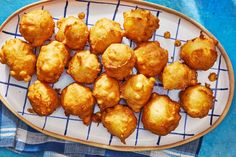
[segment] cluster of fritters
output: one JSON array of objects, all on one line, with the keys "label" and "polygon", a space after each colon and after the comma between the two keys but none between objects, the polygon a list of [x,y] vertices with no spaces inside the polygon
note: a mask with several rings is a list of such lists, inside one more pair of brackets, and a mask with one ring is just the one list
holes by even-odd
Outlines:
[{"label": "cluster of fritters", "polygon": [[[27,42],[17,39],[10,39],[3,45],[0,51],[0,62],[9,66],[10,70],[10,75],[19,80],[30,81],[33,74],[36,72],[37,80],[28,88],[28,98],[35,113],[41,116],[46,116],[52,114],[59,106],[63,107],[66,116],[72,115],[79,116],[83,121],[85,125],[89,125],[91,121],[100,122],[106,127],[111,134],[117,136],[124,144],[126,138],[133,133],[136,128],[137,121],[134,112],[142,112],[142,121],[144,128],[158,135],[166,135],[177,127],[181,118],[180,113],[180,106],[192,117],[201,118],[207,115],[213,104],[214,99],[212,91],[207,87],[200,85],[197,80],[197,74],[196,70],[207,70],[212,67],[217,58],[216,46],[217,42],[201,33],[200,37],[188,41],[181,47],[180,56],[183,62],[177,61],[167,65],[168,59],[168,51],[161,47],[158,41],[148,41],[159,26],[159,19],[146,10],[135,9],[130,11],[124,12],[124,30],[122,30],[120,24],[114,21],[104,18],[97,21],[90,31],[83,21],[84,16],[82,13],[78,18],[72,16],[60,19],[57,23],[58,31],[55,36],[56,41],[52,41],[48,44],[44,44],[53,34],[55,25],[52,17],[48,11],[42,10],[35,10],[23,15],[21,19],[19,28],[21,34]],[[157,93],[152,93],[157,77],[162,81],[165,90],[180,89],[180,102],[172,101],[167,95],[161,95]],[[65,68],[67,68],[67,73],[76,81],[69,85],[58,94],[50,85],[58,81]],[[123,36],[135,42],[138,46],[134,49],[122,43]],[[40,52],[38,56],[34,55],[33,48],[41,46]],[[93,113],[93,110],[96,102],[101,110],[97,113]],[[127,105],[118,104],[121,98],[126,99]],[[95,83],[93,89],[84,86],[84,83],[89,84]],[[90,46],[90,50],[83,50],[88,40]],[[132,68],[137,68],[138,74],[132,75]],[[70,53],[70,49],[78,51],[72,57]],[[105,70],[104,74],[101,72],[102,66]],[[101,63],[97,55],[101,55]]]}]

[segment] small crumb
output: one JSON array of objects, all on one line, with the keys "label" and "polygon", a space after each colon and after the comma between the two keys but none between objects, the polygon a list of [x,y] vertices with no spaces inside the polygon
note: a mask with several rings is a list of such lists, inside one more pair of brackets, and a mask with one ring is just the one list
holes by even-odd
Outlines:
[{"label": "small crumb", "polygon": [[27,111],[30,113],[35,113],[33,109],[32,108],[28,108]]},{"label": "small crumb", "polygon": [[101,112],[95,112],[97,113],[93,114],[92,119],[92,121],[96,123],[100,123],[101,121]]},{"label": "small crumb", "polygon": [[83,20],[85,18],[85,14],[86,13],[82,12],[81,13],[80,12],[78,16],[79,18],[79,19]]},{"label": "small crumb", "polygon": [[181,45],[181,41],[179,40],[175,40],[175,43],[174,43],[176,47],[182,46]]},{"label": "small crumb", "polygon": [[61,93],[61,89],[59,88],[55,88],[56,93],[60,95]]},{"label": "small crumb", "polygon": [[210,84],[206,83],[205,82],[205,87],[210,88]]},{"label": "small crumb", "polygon": [[168,39],[172,36],[171,35],[169,31],[165,31],[167,32],[164,32],[164,38]]},{"label": "small crumb", "polygon": [[200,39],[205,39],[205,34],[204,36],[203,31],[201,31],[200,33],[200,37],[199,35]]},{"label": "small crumb", "polygon": [[217,74],[213,72],[214,73],[210,73],[208,77],[208,79],[212,82],[216,81],[217,79]]}]

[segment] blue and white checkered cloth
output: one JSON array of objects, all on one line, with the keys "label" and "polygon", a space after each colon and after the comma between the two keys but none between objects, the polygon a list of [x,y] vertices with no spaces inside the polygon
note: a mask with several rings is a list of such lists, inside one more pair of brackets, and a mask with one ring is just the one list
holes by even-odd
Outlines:
[{"label": "blue and white checkered cloth", "polygon": [[200,148],[201,143],[201,139],[192,142],[185,145],[170,149],[166,150],[156,151],[130,152],[123,152],[115,151],[93,147],[77,143],[56,139],[43,134],[33,129],[20,120],[16,117],[0,102],[0,147],[6,147],[14,151],[21,153],[35,153],[39,156],[46,157],[61,157],[63,156],[80,157],[104,156],[121,157],[119,156],[126,157],[134,156],[139,157],[147,157],[151,156],[172,157],[180,156],[189,157],[196,156]]}]

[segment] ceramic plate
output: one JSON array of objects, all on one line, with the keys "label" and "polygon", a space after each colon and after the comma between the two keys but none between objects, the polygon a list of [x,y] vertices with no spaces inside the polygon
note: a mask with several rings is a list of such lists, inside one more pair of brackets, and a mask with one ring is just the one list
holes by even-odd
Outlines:
[{"label": "ceramic plate", "polygon": [[[166,136],[159,136],[151,133],[143,128],[143,124],[140,121],[141,113],[136,114],[138,120],[138,124],[136,129],[130,137],[126,141],[126,145],[121,143],[119,139],[110,135],[102,124],[91,123],[89,126],[85,126],[79,118],[75,116],[66,117],[61,107],[50,116],[44,117],[40,117],[27,111],[31,106],[27,98],[27,89],[36,79],[35,75],[29,83],[17,81],[9,75],[9,69],[6,65],[0,64],[0,91],[1,99],[8,108],[19,118],[35,129],[51,136],[59,138],[83,143],[104,148],[127,151],[136,150],[162,149],[177,146],[189,142],[202,136],[217,126],[225,116],[231,104],[234,89],[234,78],[231,63],[226,53],[220,43],[217,48],[218,56],[217,60],[212,68],[207,71],[198,71],[198,79],[201,84],[209,83],[214,93],[215,101],[213,108],[205,118],[199,119],[194,119],[186,115],[185,111],[181,111],[181,121],[176,129]],[[77,1],[73,0],[69,1],[61,0],[59,1],[45,1],[32,4],[19,10],[7,19],[0,29],[0,47],[7,39],[16,38],[24,40],[20,34],[18,24],[22,15],[32,10],[39,9],[48,10],[52,15],[55,21],[63,17],[73,16],[77,16],[79,12],[84,12],[86,16],[84,20],[88,27],[93,26],[98,19],[105,17],[116,21],[123,25],[123,12],[136,8],[141,8],[150,10],[153,15],[157,16],[160,20],[160,27],[150,40],[156,40],[160,42],[161,46],[168,50],[169,54],[169,64],[179,59],[179,47],[175,47],[174,42],[177,39],[184,43],[188,40],[199,36],[201,30],[210,36],[213,37],[207,30],[200,25],[189,18],[173,10],[157,5],[145,2],[135,1],[131,0],[125,1],[120,1],[112,0],[108,1],[102,0],[95,1],[79,0]],[[161,83],[157,81],[154,88],[154,91],[161,94],[168,94],[174,100],[178,101],[178,90],[167,91],[162,88]],[[54,84],[54,88],[62,89],[68,85],[74,80],[64,72],[59,81]],[[217,73],[218,79],[214,82],[209,82],[208,75],[212,72]],[[134,48],[135,44],[128,39],[124,38],[122,42]],[[165,39],[163,35],[166,30],[171,33],[171,39]],[[34,50],[37,54],[40,48],[38,47]],[[94,112],[99,111],[96,105]],[[88,43],[85,49],[89,49]]]}]

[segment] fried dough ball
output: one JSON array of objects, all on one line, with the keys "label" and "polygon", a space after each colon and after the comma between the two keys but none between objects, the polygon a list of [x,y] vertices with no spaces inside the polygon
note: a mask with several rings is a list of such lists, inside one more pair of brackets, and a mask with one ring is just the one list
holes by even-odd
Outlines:
[{"label": "fried dough ball", "polygon": [[120,100],[120,96],[119,85],[118,81],[113,78],[112,78],[108,76],[104,73],[96,80],[94,86],[93,95],[96,97],[97,101],[98,104],[101,111],[103,111],[105,108],[112,107],[118,104],[119,100]]},{"label": "fried dough ball", "polygon": [[159,28],[159,20],[156,16],[152,15],[150,11],[146,10],[138,9],[134,9],[130,11],[128,11],[123,13],[124,19],[124,24],[123,24],[125,32],[125,36],[130,39],[136,42],[137,43],[148,41],[152,36],[156,29]]},{"label": "fried dough ball", "polygon": [[69,57],[69,53],[63,43],[61,43],[57,41],[54,41],[49,44],[41,47],[36,66],[37,68],[37,76],[39,80],[45,82],[49,83],[53,83],[57,82],[59,78],[63,72],[66,65],[68,61]]},{"label": "fried dough ball", "polygon": [[57,26],[59,30],[55,37],[58,41],[62,42],[67,46],[72,49],[77,49],[82,50],[86,44],[89,35],[89,31],[87,27],[83,21],[75,17],[71,16],[67,17],[69,18],[64,18],[60,19],[57,23]]},{"label": "fried dough ball", "polygon": [[32,76],[35,72],[36,59],[36,55],[33,52],[33,48],[27,43],[19,39],[9,39],[11,40],[7,40],[0,50],[0,61],[2,64],[6,64],[9,66],[10,70],[10,75],[20,81],[23,80],[26,82],[30,81]]},{"label": "fried dough ball", "polygon": [[177,61],[175,62],[170,64],[165,67],[162,74],[162,80],[164,89],[183,89],[187,87],[192,85],[196,85],[197,83],[197,75],[196,71],[195,71],[191,69],[186,65]]},{"label": "fried dough ball", "polygon": [[93,113],[94,103],[95,105],[95,100],[90,89],[87,87],[85,87],[77,83],[72,83],[64,89],[63,90],[61,96],[61,104],[65,111],[66,116],[71,115],[79,116],[82,120],[85,125],[89,125],[90,121],[91,123],[91,118]]},{"label": "fried dough ball", "polygon": [[101,18],[103,19],[98,20],[95,24],[90,30],[89,42],[91,47],[91,52],[97,54],[102,54],[107,48],[109,46],[114,43],[120,43],[122,42],[123,34],[124,34],[122,30],[121,29],[120,24],[116,22],[106,18]]},{"label": "fried dough ball", "polygon": [[96,55],[95,54],[91,54],[90,51],[84,50],[86,51],[77,52],[73,57],[69,63],[69,67],[67,71],[67,73],[71,75],[74,80],[80,83],[93,83],[97,77],[98,73],[102,70],[100,68],[100,64]]},{"label": "fried dough ball", "polygon": [[217,53],[216,49],[217,41],[208,37],[207,37],[202,34],[201,33],[200,37],[194,38],[196,39],[189,40],[181,47],[180,56],[189,67],[196,70],[207,70],[212,67],[217,59]]},{"label": "fried dough ball", "polygon": [[111,44],[106,50],[102,56],[102,62],[104,66],[106,73],[108,76],[113,77],[119,80],[121,80],[130,75],[134,66],[136,61],[136,56],[135,58],[134,52],[129,46],[122,44]]},{"label": "fried dough ball", "polygon": [[139,45],[138,46],[135,50],[135,55],[137,59],[136,64],[136,68],[138,69],[139,73],[143,74],[148,77],[153,77],[161,73],[168,61],[168,51],[160,47],[160,46],[159,42],[155,41],[156,42],[146,42]]},{"label": "fried dough ball", "polygon": [[131,135],[134,131],[136,128],[137,123],[137,119],[132,111],[129,107],[121,105],[116,105],[116,106],[112,108],[108,108],[103,112],[102,113],[102,123],[112,135],[117,136],[121,141],[121,142],[125,144],[125,139]]},{"label": "fried dough ball", "polygon": [[131,77],[121,86],[121,97],[125,99],[126,100],[129,107],[135,112],[140,112],[141,108],[146,104],[150,97],[152,92],[155,81],[155,78],[151,77],[152,78],[146,78],[143,74],[139,74]]},{"label": "fried dough ball", "polygon": [[211,89],[201,85],[196,85],[187,88],[183,91],[180,92],[180,101],[181,105],[188,115],[194,118],[202,118],[208,115],[209,110],[212,108],[214,102],[214,98],[213,93],[211,90]]},{"label": "fried dough ball", "polygon": [[153,93],[151,98],[147,105],[144,106],[144,108],[142,116],[142,122],[144,126],[144,128],[150,131],[155,134],[163,136],[168,134],[172,131],[176,129],[178,125],[181,118],[180,113],[179,115],[180,110],[180,106],[177,102],[173,101],[166,95],[160,95],[156,93]]},{"label": "fried dough ball", "polygon": [[29,87],[28,94],[28,98],[32,106],[34,112],[38,114],[40,116],[47,116],[51,114],[56,110],[59,105],[59,101],[60,102],[57,94],[55,90],[50,86],[37,80],[36,82]]},{"label": "fried dough ball", "polygon": [[54,32],[54,28],[55,24],[51,15],[48,11],[44,10],[35,10],[23,15],[20,21],[20,23],[19,30],[21,34],[25,39],[26,40],[31,43],[33,47],[39,46],[43,45],[44,41],[45,41],[51,37]]}]

